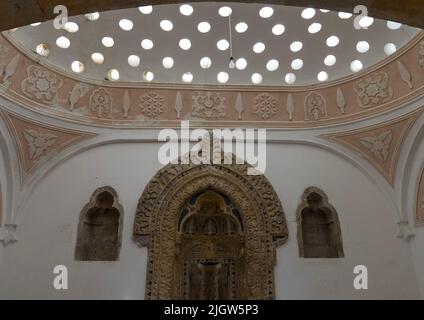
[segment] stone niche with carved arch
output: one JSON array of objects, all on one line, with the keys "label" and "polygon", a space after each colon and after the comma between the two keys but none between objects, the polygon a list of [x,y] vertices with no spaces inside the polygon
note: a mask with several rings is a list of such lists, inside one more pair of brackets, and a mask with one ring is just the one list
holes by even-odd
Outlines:
[{"label": "stone niche with carved arch", "polygon": [[342,239],[340,224],[336,209],[329,203],[327,195],[320,189],[316,187],[308,187],[302,195],[300,204],[297,210],[297,237],[299,249],[299,256],[306,258],[340,258],[344,257],[344,253]]},{"label": "stone niche with carved arch", "polygon": [[135,217],[134,228],[134,239],[138,245],[148,247],[148,261],[145,294],[146,299],[275,299],[274,276],[274,269],[276,262],[276,248],[287,241],[288,231],[284,212],[280,201],[269,181],[262,175],[247,175],[247,170],[250,166],[246,164],[203,164],[197,165],[192,164],[170,164],[159,170],[146,187],[140,199]]}]

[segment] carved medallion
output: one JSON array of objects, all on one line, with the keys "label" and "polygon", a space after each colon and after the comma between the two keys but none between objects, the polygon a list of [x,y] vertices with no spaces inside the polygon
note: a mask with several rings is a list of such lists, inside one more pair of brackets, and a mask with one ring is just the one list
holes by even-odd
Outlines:
[{"label": "carved medallion", "polygon": [[219,93],[205,92],[207,93],[197,92],[192,98],[192,116],[206,119],[223,118],[226,116],[225,110],[225,98]]},{"label": "carved medallion", "polygon": [[140,97],[140,106],[142,114],[148,117],[153,118],[154,118],[163,113],[164,109],[165,100],[164,97],[154,92],[149,92]]},{"label": "carved medallion", "polygon": [[392,132],[389,130],[383,132],[378,135],[361,138],[360,139],[361,144],[371,151],[377,158],[383,161],[387,161],[388,158],[390,145],[392,141]]},{"label": "carved medallion", "polygon": [[23,130],[23,135],[28,144],[28,156],[30,160],[37,160],[42,156],[48,153],[51,148],[56,143],[58,136],[50,133],[43,133],[35,130],[29,129]]},{"label": "carved medallion", "polygon": [[27,69],[27,77],[22,81],[21,85],[21,89],[24,94],[29,97],[37,100],[43,103],[51,104],[56,97],[58,90],[63,86],[63,80],[58,77],[43,67],[34,65],[30,65]]},{"label": "carved medallion", "polygon": [[378,72],[366,78],[362,79],[355,84],[354,89],[357,95],[357,101],[358,105],[362,108],[370,108],[386,102],[390,100],[393,96],[393,89],[389,83],[389,77],[387,73],[383,72]]},{"label": "carved medallion", "polygon": [[253,99],[253,113],[255,114],[259,117],[264,120],[267,120],[277,113],[277,102],[275,98],[271,95],[267,93],[263,93],[258,95]]}]

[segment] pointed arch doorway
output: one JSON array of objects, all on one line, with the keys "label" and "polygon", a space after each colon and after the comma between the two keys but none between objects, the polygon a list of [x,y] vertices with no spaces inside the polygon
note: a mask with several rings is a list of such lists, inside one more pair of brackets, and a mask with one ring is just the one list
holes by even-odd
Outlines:
[{"label": "pointed arch doorway", "polygon": [[139,246],[148,246],[148,260],[145,299],[275,299],[274,277],[275,257],[276,248],[286,242],[288,235],[286,221],[281,203],[268,180],[262,175],[247,175],[248,164],[220,165],[185,165],[178,164],[167,166],[158,171],[146,187],[139,201],[134,224],[134,239]]}]

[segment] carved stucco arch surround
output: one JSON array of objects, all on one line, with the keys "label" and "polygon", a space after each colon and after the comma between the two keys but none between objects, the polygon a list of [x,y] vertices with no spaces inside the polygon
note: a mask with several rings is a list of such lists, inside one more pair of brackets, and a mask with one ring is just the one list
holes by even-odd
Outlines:
[{"label": "carved stucco arch surround", "polygon": [[177,223],[180,213],[181,206],[197,191],[211,189],[223,192],[237,205],[242,214],[245,225],[246,238],[247,280],[247,286],[250,290],[248,297],[256,299],[275,299],[274,280],[274,267],[276,262],[275,249],[287,241],[288,231],[284,212],[280,201],[269,181],[263,175],[253,176],[246,175],[248,165],[191,165],[169,165],[159,170],[146,187],[140,199],[135,218],[134,227],[134,239],[141,246],[147,246],[149,257],[146,282],[146,299],[169,299],[181,297],[178,281],[174,281],[174,265],[176,250]]}]

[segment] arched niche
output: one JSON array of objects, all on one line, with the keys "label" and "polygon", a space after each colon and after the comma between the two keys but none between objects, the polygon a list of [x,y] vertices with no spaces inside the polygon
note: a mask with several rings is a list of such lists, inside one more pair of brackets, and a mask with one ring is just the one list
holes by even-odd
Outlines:
[{"label": "arched niche", "polygon": [[[148,247],[148,260],[146,284],[146,299],[200,299],[204,298],[243,299],[275,299],[274,279],[275,249],[287,241],[288,233],[284,212],[280,201],[269,181],[262,175],[247,175],[248,164],[218,165],[170,164],[158,171],[146,187],[140,199],[135,217],[134,228],[134,238],[138,245]],[[201,291],[201,284],[213,288],[212,282],[224,281],[221,287],[229,283],[232,291],[229,295]],[[191,285],[187,279],[187,273],[197,273],[198,279],[192,279]],[[232,275],[225,279],[225,274]],[[199,293],[193,295],[187,292]]]},{"label": "arched niche", "polygon": [[297,235],[299,251],[299,256],[306,258],[339,258],[344,257],[341,230],[337,212],[333,206],[329,203],[327,195],[320,189],[316,187],[308,187],[304,192],[301,198],[301,202],[297,210]]},{"label": "arched niche", "polygon": [[103,187],[96,190],[92,195],[88,204],[86,204],[81,212],[80,216],[75,254],[75,259],[81,261],[114,261],[119,259],[122,235],[123,215],[123,209],[118,200],[118,196],[115,190],[110,187]]}]

